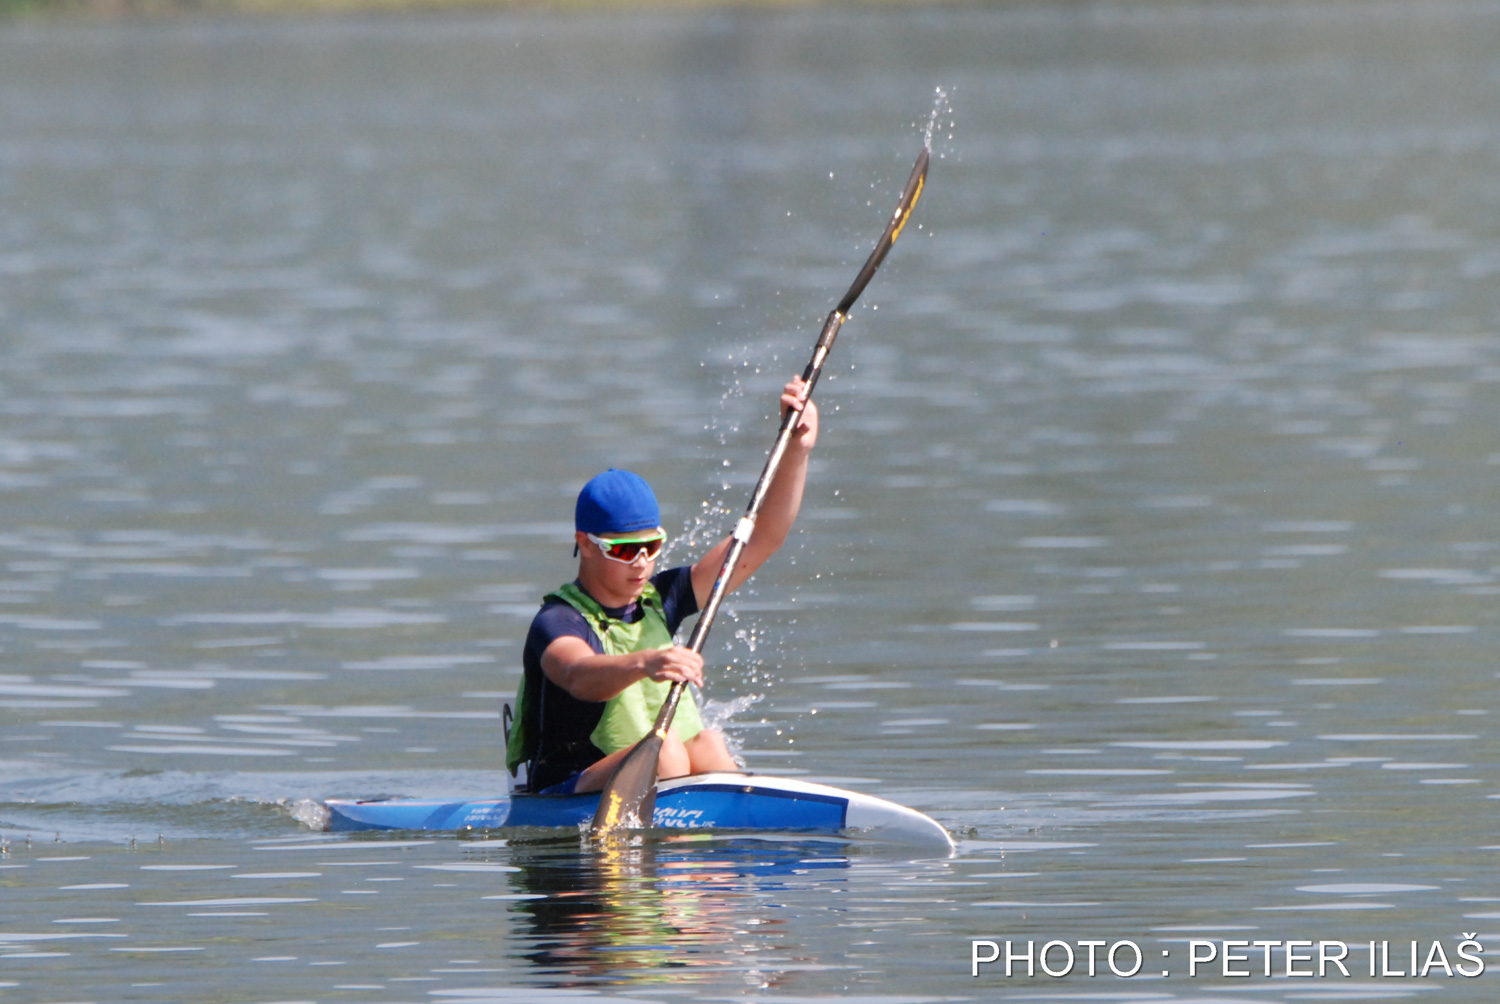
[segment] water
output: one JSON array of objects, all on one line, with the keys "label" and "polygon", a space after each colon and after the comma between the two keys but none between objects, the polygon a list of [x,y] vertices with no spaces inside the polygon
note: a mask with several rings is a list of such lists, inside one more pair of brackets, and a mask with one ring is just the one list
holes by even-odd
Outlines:
[{"label": "water", "polygon": [[[1075,6],[6,25],[0,35],[0,816],[0,1000],[765,1001],[1491,999],[1493,977],[1450,976],[1428,956],[1473,934],[1496,962],[1496,643],[1500,212],[1495,3]],[[684,561],[739,513],[773,436],[773,399],[873,244],[932,122],[934,163],[918,213],[846,325],[819,389],[825,426],[802,519],[792,542],[725,611],[709,642],[713,700],[752,768],[864,789],[932,813],[960,840],[950,860],[851,841],[654,840],[612,858],[536,833],[425,840],[333,839],[306,826],[321,798],[383,794],[491,795],[501,786],[498,705],[518,679],[519,642],[538,595],[570,574],[568,510],[579,483],[611,463],[653,479]],[[1070,977],[970,975],[974,942],[1068,941],[1081,960]],[[1345,942],[1351,974],[1305,978],[1297,946],[1234,948],[1250,960],[1191,968],[1191,953],[1236,940]],[[1084,940],[1138,945],[1142,974],[1084,976]]]}]

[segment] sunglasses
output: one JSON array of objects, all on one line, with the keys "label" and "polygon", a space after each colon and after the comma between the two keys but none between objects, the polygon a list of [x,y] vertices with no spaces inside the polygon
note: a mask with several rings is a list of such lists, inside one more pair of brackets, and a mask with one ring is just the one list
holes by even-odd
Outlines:
[{"label": "sunglasses", "polygon": [[667,534],[662,530],[658,529],[649,536],[614,540],[606,539],[591,533],[587,534],[588,539],[600,548],[605,557],[627,564],[633,563],[642,556],[648,561],[656,560],[664,546]]}]

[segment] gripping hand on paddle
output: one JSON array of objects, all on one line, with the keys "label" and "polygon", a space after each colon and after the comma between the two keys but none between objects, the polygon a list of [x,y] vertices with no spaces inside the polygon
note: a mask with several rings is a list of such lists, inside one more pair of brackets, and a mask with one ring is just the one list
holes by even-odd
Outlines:
[{"label": "gripping hand on paddle", "polygon": [[645,657],[644,671],[647,678],[659,682],[681,682],[700,687],[704,685],[703,667],[704,661],[700,654],[682,646],[642,653]]},{"label": "gripping hand on paddle", "polygon": [[781,398],[781,414],[784,420],[787,413],[798,408],[803,408],[802,419],[794,431],[792,442],[799,445],[805,450],[809,450],[815,445],[818,432],[818,412],[816,404],[809,399],[807,384],[801,377],[795,377],[785,385]]}]

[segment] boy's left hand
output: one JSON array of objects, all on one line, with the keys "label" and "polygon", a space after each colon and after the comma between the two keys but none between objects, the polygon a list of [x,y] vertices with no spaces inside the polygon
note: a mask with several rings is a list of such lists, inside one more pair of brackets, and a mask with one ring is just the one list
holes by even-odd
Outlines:
[{"label": "boy's left hand", "polygon": [[803,408],[800,421],[794,431],[794,439],[805,449],[810,449],[815,445],[818,431],[818,413],[816,404],[809,399],[807,385],[801,377],[795,377],[785,385],[781,398],[781,413],[784,420],[787,413],[799,407]]}]

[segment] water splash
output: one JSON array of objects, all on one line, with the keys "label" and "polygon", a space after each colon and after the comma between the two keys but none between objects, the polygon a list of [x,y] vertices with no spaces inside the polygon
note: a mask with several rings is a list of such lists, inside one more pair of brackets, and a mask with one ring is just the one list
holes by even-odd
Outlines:
[{"label": "water splash", "polygon": [[720,701],[705,699],[699,708],[704,727],[722,732],[726,732],[726,727],[733,718],[749,709],[762,699],[761,695],[741,695],[727,701]]},{"label": "water splash", "polygon": [[[759,686],[765,675],[765,656],[756,656],[761,632],[752,614],[750,626],[739,626],[742,616],[735,603],[755,602],[759,592],[754,578],[740,586],[727,600],[704,653],[714,680],[709,689],[726,688],[732,695]],[[730,375],[713,418],[704,426],[721,448],[749,439],[748,456],[756,463],[764,461],[762,432],[768,435],[775,431],[776,411],[768,410],[760,416],[764,425],[745,415],[743,407],[736,408],[765,368],[754,359],[766,356],[779,367],[779,353],[746,342],[726,354]],[[724,474],[668,543],[664,566],[696,560],[724,539],[743,510],[747,488],[728,475],[737,463],[724,455],[715,460]],[[678,644],[686,644],[687,628],[677,637]]]},{"label": "water splash", "polygon": [[754,653],[758,647],[759,641],[759,632],[754,626],[737,629],[734,634],[735,639],[741,643],[747,651]]},{"label": "water splash", "polygon": [[[933,105],[923,132],[924,146],[931,154],[935,137],[951,141],[953,137],[954,120],[952,116],[952,107],[949,93],[941,87],[936,87]],[[947,129],[947,136],[940,135]]]},{"label": "water splash", "polygon": [[727,727],[733,718],[751,708],[763,698],[756,693],[738,696],[727,701],[703,700],[700,710],[704,727],[718,731],[724,738],[728,749],[732,757],[742,768],[747,765],[743,755],[744,749],[744,737]]},{"label": "water splash", "polygon": [[330,812],[324,803],[310,799],[297,799],[288,805],[287,809],[292,818],[302,823],[311,829],[320,832],[327,830],[330,817]]}]

